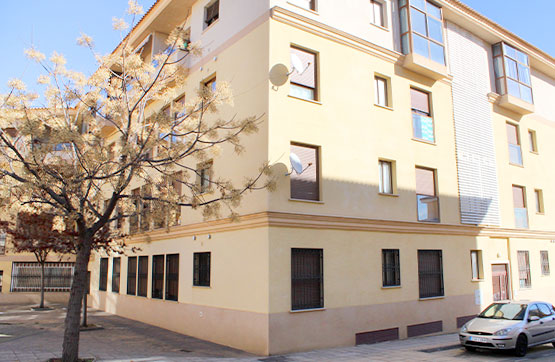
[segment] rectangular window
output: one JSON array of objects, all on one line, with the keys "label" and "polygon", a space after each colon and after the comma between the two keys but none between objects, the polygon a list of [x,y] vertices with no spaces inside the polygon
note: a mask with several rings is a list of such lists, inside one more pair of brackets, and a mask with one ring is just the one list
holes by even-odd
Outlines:
[{"label": "rectangular window", "polygon": [[442,9],[428,0],[399,0],[399,9],[401,28],[401,46],[403,54],[415,53],[430,59],[445,66],[445,53],[443,35],[443,26]]},{"label": "rectangular window", "polygon": [[130,295],[136,295],[137,281],[137,257],[128,257],[127,278],[127,294]]},{"label": "rectangular window", "polygon": [[204,13],[205,13],[204,18],[204,28],[208,27],[216,21],[218,20],[219,16],[219,0],[215,0],[208,4],[205,8]]},{"label": "rectangular window", "polygon": [[305,9],[315,11],[316,9],[316,0],[288,0],[288,2],[295,5]]},{"label": "rectangular window", "polygon": [[133,202],[134,208],[133,213],[129,218],[129,232],[130,234],[134,234],[138,232],[139,228],[139,219],[141,203],[140,192],[140,188],[136,188],[132,190]]},{"label": "rectangular window", "polygon": [[520,228],[528,228],[528,220],[524,187],[514,185],[512,186],[514,207],[515,221],[515,227]]},{"label": "rectangular window", "polygon": [[497,93],[501,95],[509,94],[533,105],[533,98],[530,71],[530,67],[528,55],[505,43],[501,42],[493,45],[493,61],[496,83]]},{"label": "rectangular window", "polygon": [[0,255],[4,255],[5,254],[6,244],[6,233],[2,231],[0,231]]},{"label": "rectangular window", "polygon": [[210,80],[205,81],[203,85],[211,91],[214,92],[216,91],[216,84],[217,86],[216,80],[216,76],[213,77],[209,79]]},{"label": "rectangular window", "polygon": [[537,153],[538,151],[536,133],[536,131],[532,130],[528,130],[529,142],[530,152]]},{"label": "rectangular window", "polygon": [[400,266],[399,249],[382,249],[382,273],[383,287],[400,286]]},{"label": "rectangular window", "polygon": [[518,251],[517,254],[518,258],[519,278],[519,282],[520,288],[531,288],[531,279],[529,259],[529,251]]},{"label": "rectangular window", "polygon": [[197,286],[210,287],[210,274],[211,252],[201,252],[199,253],[194,253],[194,259],[193,282],[193,286]]},{"label": "rectangular window", "polygon": [[100,260],[99,281],[99,290],[102,291],[106,291],[107,289],[108,269],[108,258],[101,258]]},{"label": "rectangular window", "polygon": [[[36,262],[13,262],[11,265],[11,275],[10,292],[41,292],[41,283],[40,279],[41,267],[40,263]],[[74,262],[47,262],[44,266],[45,279],[44,288],[45,292],[69,292],[71,288],[74,271]],[[108,265],[107,261],[105,262],[100,261],[99,271],[106,270]],[[102,279],[107,281],[107,271],[106,276],[102,275],[99,276],[99,285]]]},{"label": "rectangular window", "polygon": [[509,148],[509,160],[511,164],[520,165],[520,167],[523,163],[518,128],[518,126],[510,123],[506,123],[508,144]]},{"label": "rectangular window", "polygon": [[147,297],[148,272],[148,256],[139,256],[138,261],[138,279],[137,296]]},{"label": "rectangular window", "polygon": [[535,190],[536,208],[536,213],[541,214],[545,213],[544,208],[543,195],[543,191],[539,189],[537,189]]},{"label": "rectangular window", "polygon": [[323,291],[323,249],[305,249],[291,248],[291,255],[292,309],[293,310],[324,308]]},{"label": "rectangular window", "polygon": [[436,195],[435,174],[435,170],[416,167],[416,187],[417,205],[418,221],[429,222],[440,222],[439,213],[439,199]]},{"label": "rectangular window", "polygon": [[[145,232],[151,230],[150,215],[150,202],[145,200],[140,200],[140,228],[141,232]],[[145,185],[141,187],[141,193],[142,197],[147,197],[151,196],[151,189],[150,185]]]},{"label": "rectangular window", "polygon": [[292,72],[290,76],[290,95],[299,98],[311,100],[318,100],[317,83],[317,54],[294,47],[291,47],[290,51],[291,63],[291,68]]},{"label": "rectangular window", "polygon": [[0,293],[2,292],[3,276],[3,272],[4,271],[0,270]]},{"label": "rectangular window", "polygon": [[178,299],[179,270],[179,254],[172,254],[166,256],[166,288],[165,299],[168,300],[177,301]]},{"label": "rectangular window", "polygon": [[163,299],[164,275],[164,255],[154,255],[152,265],[152,293],[151,297],[157,299]]},{"label": "rectangular window", "polygon": [[381,77],[375,76],[375,104],[384,107],[389,107],[388,94],[388,85],[387,87],[388,82],[387,79]]},{"label": "rectangular window", "polygon": [[205,193],[210,191],[212,185],[213,161],[208,161],[197,165],[197,187],[199,193]]},{"label": "rectangular window", "polygon": [[550,271],[549,258],[548,251],[540,251],[541,261],[541,266],[542,274],[543,276],[547,276],[550,275]]},{"label": "rectangular window", "polygon": [[382,27],[385,27],[384,14],[384,5],[385,4],[380,1],[375,0],[371,0],[370,3],[371,3],[372,13],[372,18],[371,22],[375,25]]},{"label": "rectangular window", "polygon": [[435,142],[434,131],[434,124],[430,108],[430,97],[429,93],[411,88],[410,90],[411,94],[411,105],[413,129],[413,137],[416,139],[423,140],[429,142]]},{"label": "rectangular window", "polygon": [[471,253],[471,263],[472,279],[475,280],[483,279],[483,277],[482,272],[483,274],[482,265],[482,252],[479,250],[472,250]]},{"label": "rectangular window", "polygon": [[385,161],[379,160],[379,192],[385,194],[393,194],[393,163],[389,161]]},{"label": "rectangular window", "polygon": [[319,181],[320,177],[319,164],[319,151],[318,147],[314,146],[301,145],[292,143],[290,149],[291,153],[297,156],[301,163],[302,167],[302,171],[300,174],[293,170],[290,176],[291,199],[319,201],[320,199],[320,188]]},{"label": "rectangular window", "polygon": [[442,267],[442,250],[418,250],[418,262],[419,284],[419,294],[420,298],[427,298],[444,296],[443,272]]},{"label": "rectangular window", "polygon": [[112,292],[117,293],[119,293],[120,289],[120,284],[121,264],[121,258],[119,257],[115,257],[113,258],[112,279]]}]

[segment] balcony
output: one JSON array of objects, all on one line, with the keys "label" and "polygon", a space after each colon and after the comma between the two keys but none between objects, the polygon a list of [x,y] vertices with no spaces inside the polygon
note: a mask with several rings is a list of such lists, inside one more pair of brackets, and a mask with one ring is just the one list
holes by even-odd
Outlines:
[{"label": "balcony", "polygon": [[532,104],[522,100],[520,98],[513,96],[509,94],[505,94],[500,97],[497,102],[499,106],[519,114],[522,115],[526,115],[535,112],[535,106]]}]

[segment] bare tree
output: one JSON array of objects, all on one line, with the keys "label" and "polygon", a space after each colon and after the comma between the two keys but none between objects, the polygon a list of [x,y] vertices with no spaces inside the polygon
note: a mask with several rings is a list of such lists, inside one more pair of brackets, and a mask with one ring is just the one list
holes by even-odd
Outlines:
[{"label": "bare tree", "polygon": [[[217,157],[222,147],[233,149],[237,153],[243,152],[241,137],[256,132],[260,117],[219,117],[219,107],[232,105],[232,95],[227,83],[219,81],[215,87],[203,87],[185,102],[172,102],[186,83],[186,72],[183,65],[186,58],[199,54],[198,46],[188,43],[184,29],[178,26],[168,37],[166,50],[147,61],[131,48],[126,37],[114,53],[106,56],[95,55],[98,61],[98,69],[90,78],[66,68],[63,56],[55,53],[48,59],[36,49],[27,49],[26,54],[46,70],[38,82],[46,84],[44,108],[31,108],[38,96],[26,91],[21,81],[10,80],[11,92],[0,98],[0,209],[7,214],[26,212],[52,214],[54,227],[59,230],[65,225],[74,225],[76,236],[72,245],[75,255],[75,269],[66,318],[62,357],[64,361],[76,361],[78,357],[79,335],[79,318],[91,251],[103,247],[124,247],[126,231],[123,221],[128,219],[131,229],[138,221],[172,226],[183,207],[201,210],[204,217],[218,217],[224,209],[233,217],[244,193],[263,188],[272,188],[274,184],[267,164],[253,165],[253,175],[239,184],[214,173],[196,165]],[[107,226],[111,226],[113,243],[106,243],[106,237],[97,237]],[[91,38],[83,34],[77,42],[94,50]],[[129,14],[138,16],[143,10],[131,0]],[[123,20],[115,19],[114,28],[125,29]],[[145,185],[138,190],[131,191],[137,185]],[[211,193],[203,192],[205,187],[210,187]],[[171,104],[171,113],[164,110]]]}]

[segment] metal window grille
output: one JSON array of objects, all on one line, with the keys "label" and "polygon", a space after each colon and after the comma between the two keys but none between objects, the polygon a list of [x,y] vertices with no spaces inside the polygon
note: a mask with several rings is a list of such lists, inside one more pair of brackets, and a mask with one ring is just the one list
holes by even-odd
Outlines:
[{"label": "metal window grille", "polygon": [[529,251],[518,251],[517,254],[518,259],[519,277],[519,282],[520,288],[531,288],[531,279],[529,259]]},{"label": "metal window grille", "polygon": [[[10,292],[39,292],[41,285],[41,265],[37,262],[14,262],[12,268],[11,287]],[[74,269],[74,263],[69,262],[59,263],[49,263],[45,263],[45,273],[44,277],[45,287],[45,291],[50,292],[66,292],[70,291]]]},{"label": "metal window grille", "polygon": [[137,257],[128,257],[127,280],[127,294],[130,295],[136,295],[137,283]]},{"label": "metal window grille", "polygon": [[177,301],[178,299],[179,270],[179,254],[166,255],[166,292],[165,299],[170,300]]},{"label": "metal window grille", "polygon": [[194,275],[193,286],[210,286],[210,266],[211,252],[203,252],[201,253],[194,253],[194,269],[193,273]]},{"label": "metal window grille", "polygon": [[117,293],[119,293],[120,289],[121,259],[120,257],[116,257],[114,258],[113,258],[112,279],[112,292]]},{"label": "metal window grille", "polygon": [[146,297],[147,295],[148,272],[148,256],[139,256],[138,263],[138,280],[137,295],[139,296]]},{"label": "metal window grille", "polygon": [[418,250],[418,262],[419,284],[419,294],[420,298],[426,298],[444,296],[443,270],[442,269],[442,250]]},{"label": "metal window grille", "polygon": [[108,268],[108,258],[101,258],[100,261],[99,282],[99,290],[102,291],[106,291],[107,289]]},{"label": "metal window grille", "polygon": [[163,298],[164,274],[164,255],[153,255],[152,274],[152,298],[159,299]]},{"label": "metal window grille", "polygon": [[323,293],[323,249],[303,249],[293,248],[291,251],[291,271],[292,293],[292,310],[312,309],[317,308],[323,308],[324,304]]},{"label": "metal window grille", "polygon": [[541,265],[542,275],[550,275],[550,271],[549,258],[548,251],[540,251],[541,261]]},{"label": "metal window grille", "polygon": [[383,285],[384,287],[395,286],[400,286],[400,268],[399,249],[382,249],[382,263]]}]

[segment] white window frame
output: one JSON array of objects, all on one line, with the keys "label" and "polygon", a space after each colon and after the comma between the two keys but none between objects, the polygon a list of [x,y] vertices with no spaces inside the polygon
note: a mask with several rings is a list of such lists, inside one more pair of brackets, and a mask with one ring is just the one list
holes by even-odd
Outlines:
[{"label": "white window frame", "polygon": [[[387,28],[386,14],[387,4],[385,1],[375,0],[370,0],[371,12],[371,24],[375,25],[382,28]],[[378,18],[376,13],[378,9],[379,16]]]}]

